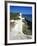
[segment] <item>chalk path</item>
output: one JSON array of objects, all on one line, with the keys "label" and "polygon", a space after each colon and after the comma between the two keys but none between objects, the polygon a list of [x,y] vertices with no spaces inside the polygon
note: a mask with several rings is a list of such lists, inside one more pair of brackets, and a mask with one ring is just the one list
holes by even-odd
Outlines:
[{"label": "chalk path", "polygon": [[10,32],[10,40],[20,40],[29,39],[33,38],[29,35],[27,35],[20,32],[16,33],[18,32]]},{"label": "chalk path", "polygon": [[13,30],[11,31],[9,36],[10,38],[10,40],[19,40],[30,39],[32,38],[32,36],[21,33],[20,29],[21,30],[20,26],[21,26],[20,22],[21,24],[21,21],[15,21],[18,23],[14,26],[16,27],[10,30]]}]

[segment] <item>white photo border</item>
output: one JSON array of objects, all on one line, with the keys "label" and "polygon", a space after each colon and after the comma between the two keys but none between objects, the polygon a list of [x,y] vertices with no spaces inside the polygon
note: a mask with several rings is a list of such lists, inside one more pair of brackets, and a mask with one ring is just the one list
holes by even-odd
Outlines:
[{"label": "white photo border", "polygon": [[[35,7],[34,3],[29,4],[31,3],[28,4],[24,3],[17,3],[15,2],[14,4],[12,0],[12,3],[7,1],[7,10],[6,8],[7,12],[6,10],[7,14],[7,28],[6,26],[7,30],[6,35],[7,35],[7,39],[4,40],[6,41],[7,40],[8,45],[9,44],[13,43],[11,44],[16,43],[22,43],[25,42],[23,43],[35,42],[35,22],[34,24],[35,20],[34,22],[35,18]],[[32,7],[32,39],[25,39],[25,41],[23,40],[10,40],[9,38],[10,26],[10,6],[27,6]]]}]

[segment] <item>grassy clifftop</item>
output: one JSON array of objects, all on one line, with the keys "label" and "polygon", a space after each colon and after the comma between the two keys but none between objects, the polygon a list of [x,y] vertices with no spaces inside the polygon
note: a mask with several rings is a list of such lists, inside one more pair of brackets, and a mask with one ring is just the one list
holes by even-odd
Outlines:
[{"label": "grassy clifftop", "polygon": [[19,13],[10,13],[10,20],[13,20],[11,19],[16,20],[21,19],[19,17]]}]

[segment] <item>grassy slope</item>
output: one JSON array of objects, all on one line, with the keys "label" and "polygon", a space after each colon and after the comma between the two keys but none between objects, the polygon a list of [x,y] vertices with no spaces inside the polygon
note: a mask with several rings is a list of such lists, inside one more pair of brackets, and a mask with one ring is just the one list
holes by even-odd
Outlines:
[{"label": "grassy slope", "polygon": [[17,13],[10,13],[10,20],[13,20],[11,19],[16,20],[20,19],[19,16],[19,14]]},{"label": "grassy slope", "polygon": [[[23,28],[23,33],[28,35],[32,35],[32,29],[30,28],[29,27],[26,23],[25,25],[24,23]],[[28,27],[27,29],[27,25]]]}]

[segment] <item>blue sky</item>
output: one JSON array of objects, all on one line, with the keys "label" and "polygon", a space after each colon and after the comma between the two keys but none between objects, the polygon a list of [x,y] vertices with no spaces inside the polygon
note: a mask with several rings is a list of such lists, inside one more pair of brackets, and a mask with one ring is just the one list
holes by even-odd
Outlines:
[{"label": "blue sky", "polygon": [[10,12],[13,13],[21,12],[23,14],[32,14],[32,7],[22,6],[10,6]]}]

